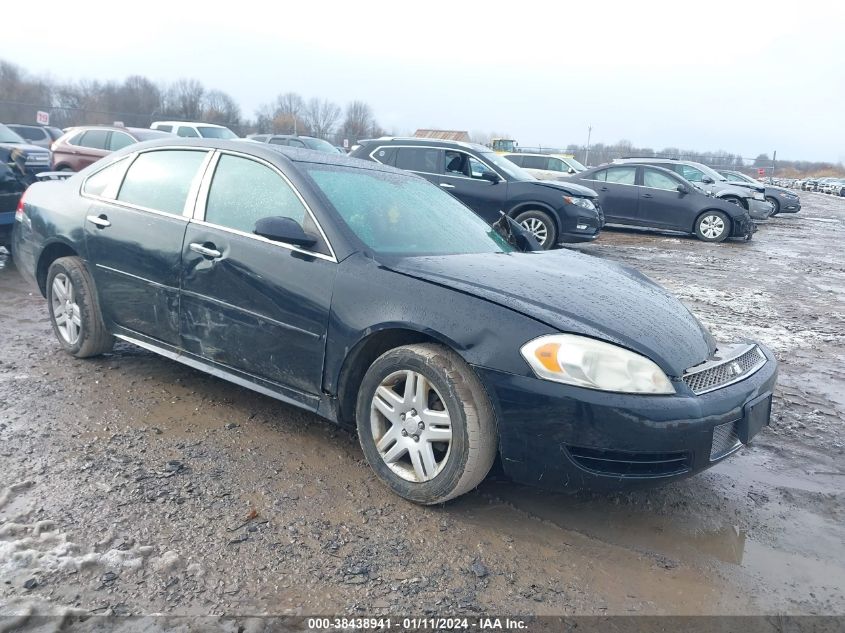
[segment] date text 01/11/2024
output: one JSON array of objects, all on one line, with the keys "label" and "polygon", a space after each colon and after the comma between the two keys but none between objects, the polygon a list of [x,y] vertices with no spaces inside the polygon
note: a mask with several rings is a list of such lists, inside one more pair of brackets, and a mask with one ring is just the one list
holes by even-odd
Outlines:
[{"label": "date text 01/11/2024", "polygon": [[486,617],[474,619],[463,617],[439,617],[417,618],[409,617],[400,619],[385,617],[361,617],[357,618],[309,618],[307,624],[308,630],[323,631],[356,629],[365,630],[390,630],[394,628],[404,630],[467,630],[471,629],[482,630],[527,630],[527,624],[525,620],[517,618],[504,618]]}]

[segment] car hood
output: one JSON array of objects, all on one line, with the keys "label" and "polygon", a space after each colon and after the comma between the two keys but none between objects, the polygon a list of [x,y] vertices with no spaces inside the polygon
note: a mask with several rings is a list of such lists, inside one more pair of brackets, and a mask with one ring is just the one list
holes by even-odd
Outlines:
[{"label": "car hood", "polygon": [[634,269],[571,251],[560,250],[534,253],[501,253],[415,257],[396,259],[382,264],[393,271],[440,285],[499,304],[535,319],[561,332],[574,333],[604,340],[635,351],[652,359],[670,376],[679,376],[688,368],[704,361],[715,351],[715,343],[711,335],[682,303],[662,288]]},{"label": "car hood", "polygon": [[49,154],[49,150],[47,148],[27,143],[0,143],[0,147],[18,152],[25,155],[33,153],[38,154]]},{"label": "car hood", "polygon": [[598,195],[594,190],[582,185],[567,181],[551,180],[538,180],[537,185],[563,191],[571,195],[582,197],[596,198]]}]

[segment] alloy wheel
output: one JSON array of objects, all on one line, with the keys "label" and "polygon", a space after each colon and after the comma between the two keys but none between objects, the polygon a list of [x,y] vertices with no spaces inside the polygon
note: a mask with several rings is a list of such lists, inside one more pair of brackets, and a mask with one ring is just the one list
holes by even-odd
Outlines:
[{"label": "alloy wheel", "polygon": [[58,331],[66,343],[70,345],[75,345],[79,339],[81,328],[81,317],[79,305],[76,303],[74,287],[69,277],[63,273],[59,273],[53,278],[51,298],[53,316]]},{"label": "alloy wheel", "polygon": [[721,236],[725,229],[725,223],[720,217],[713,215],[707,215],[700,221],[700,229],[702,234],[709,239],[715,239]]},{"label": "alloy wheel", "polygon": [[425,376],[415,371],[405,370],[390,374],[381,382],[372,398],[370,418],[371,432],[380,456],[392,471],[404,480],[412,482],[423,482],[431,480],[440,473],[448,461],[452,439],[452,428],[450,415],[439,392]]},{"label": "alloy wheel", "polygon": [[545,244],[545,242],[548,236],[548,227],[540,219],[531,217],[521,221],[521,226],[533,234],[534,236],[541,245]]}]

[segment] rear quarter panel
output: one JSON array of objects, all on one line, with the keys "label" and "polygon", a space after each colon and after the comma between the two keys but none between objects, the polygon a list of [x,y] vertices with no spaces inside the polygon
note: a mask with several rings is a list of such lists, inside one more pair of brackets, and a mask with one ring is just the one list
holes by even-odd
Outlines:
[{"label": "rear quarter panel", "polygon": [[51,245],[61,243],[67,245],[86,261],[87,259],[84,235],[84,218],[90,203],[79,195],[80,177],[74,177],[64,181],[50,181],[33,183],[27,190],[24,199],[24,218],[22,222],[16,222],[14,241],[16,265],[25,277],[31,281],[35,281],[41,256]]}]

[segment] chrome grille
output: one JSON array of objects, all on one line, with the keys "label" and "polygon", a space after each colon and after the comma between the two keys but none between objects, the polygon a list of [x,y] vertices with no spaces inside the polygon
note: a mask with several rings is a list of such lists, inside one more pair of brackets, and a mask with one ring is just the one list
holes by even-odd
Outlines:
[{"label": "chrome grille", "polygon": [[713,434],[710,457],[710,460],[713,461],[725,456],[741,446],[741,442],[738,436],[737,430],[737,422],[728,422],[716,426],[713,430]]},{"label": "chrome grille", "polygon": [[753,374],[765,364],[766,358],[762,351],[755,345],[740,345],[717,351],[713,359],[689,369],[683,376],[683,380],[695,394],[703,394],[742,380]]}]

